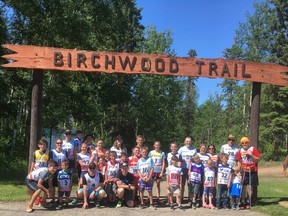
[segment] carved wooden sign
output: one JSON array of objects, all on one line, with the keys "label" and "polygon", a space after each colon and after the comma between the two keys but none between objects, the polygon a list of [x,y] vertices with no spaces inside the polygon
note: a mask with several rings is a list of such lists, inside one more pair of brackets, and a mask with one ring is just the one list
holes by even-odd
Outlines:
[{"label": "carved wooden sign", "polygon": [[1,56],[4,58],[10,59],[9,63],[2,65],[2,67],[9,68],[17,68],[38,69],[72,71],[95,72],[135,74],[152,74],[163,75],[186,76],[216,78],[224,78],[236,80],[242,80],[259,82],[282,86],[288,86],[288,67],[275,64],[252,62],[241,60],[215,59],[211,59],[184,57],[175,57],[164,55],[138,54],[126,53],[99,52],[54,48],[23,45],[15,45],[7,44],[2,46],[16,52],[14,53]]}]

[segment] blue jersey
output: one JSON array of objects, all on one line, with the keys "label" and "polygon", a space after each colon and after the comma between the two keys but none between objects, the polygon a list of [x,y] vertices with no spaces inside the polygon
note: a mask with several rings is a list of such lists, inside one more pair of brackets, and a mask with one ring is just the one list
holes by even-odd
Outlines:
[{"label": "blue jersey", "polygon": [[137,170],[139,170],[141,175],[144,176],[148,176],[151,170],[154,166],[154,163],[152,159],[150,158],[140,158],[138,161],[137,166]]},{"label": "blue jersey", "polygon": [[190,182],[198,184],[202,183],[202,180],[204,171],[204,167],[202,163],[199,164],[193,163],[192,162],[190,172],[190,176],[189,178]]}]

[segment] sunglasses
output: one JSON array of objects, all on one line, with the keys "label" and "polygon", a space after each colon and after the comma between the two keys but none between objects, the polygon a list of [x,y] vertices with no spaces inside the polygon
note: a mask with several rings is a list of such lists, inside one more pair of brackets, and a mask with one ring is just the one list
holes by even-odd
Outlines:
[{"label": "sunglasses", "polygon": [[209,148],[209,150],[214,150],[214,148]]},{"label": "sunglasses", "polygon": [[56,144],[62,144],[62,142],[56,142]]},{"label": "sunglasses", "polygon": [[234,139],[228,139],[228,141],[234,141]]},{"label": "sunglasses", "polygon": [[248,144],[248,142],[243,142],[240,144]]}]

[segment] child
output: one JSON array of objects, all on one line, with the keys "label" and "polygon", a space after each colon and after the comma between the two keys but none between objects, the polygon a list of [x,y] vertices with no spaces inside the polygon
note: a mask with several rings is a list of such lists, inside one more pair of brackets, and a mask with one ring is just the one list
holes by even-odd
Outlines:
[{"label": "child", "polygon": [[129,171],[132,175],[133,173],[134,179],[133,183],[134,181],[135,194],[137,197],[138,189],[138,185],[139,177],[137,169],[137,164],[139,159],[138,156],[140,151],[139,146],[138,148],[137,146],[133,148],[132,153],[132,157],[131,155],[128,159],[129,169]]},{"label": "child", "polygon": [[69,201],[72,188],[72,179],[73,169],[69,169],[69,160],[66,159],[62,161],[61,165],[62,171],[61,169],[58,173],[57,180],[58,178],[58,197],[59,205],[55,208],[58,210],[59,210],[63,209],[62,204],[63,197],[65,194],[66,200],[66,206],[68,206]]},{"label": "child", "polygon": [[[214,205],[212,203],[213,193],[215,186],[215,169],[213,165],[213,161],[210,159],[208,159],[207,163],[207,167],[204,168],[204,188],[202,198],[202,204],[204,208],[208,208],[215,209]],[[206,202],[205,198],[207,198],[209,202],[209,206]]]},{"label": "child", "polygon": [[193,157],[193,161],[195,162],[192,162],[189,168],[188,174],[189,176],[189,197],[192,198],[191,207],[191,208],[196,209],[196,198],[199,194],[202,183],[203,176],[204,172],[204,167],[202,163],[198,154],[197,154]]},{"label": "child", "polygon": [[104,156],[106,164],[110,159],[110,150],[106,150],[105,152],[105,156]]},{"label": "child", "polygon": [[122,152],[125,152],[127,155],[127,150],[125,146],[124,148],[123,138],[121,136],[117,136],[115,139],[115,140],[112,147],[111,146],[110,151],[115,151],[117,155],[116,161],[117,160],[119,163],[120,161],[120,160]]},{"label": "child", "polygon": [[106,168],[106,162],[104,156],[100,157],[99,156],[98,166],[98,170],[103,176],[104,177],[105,176]]},{"label": "child", "polygon": [[232,174],[232,168],[228,163],[229,155],[225,154],[222,153],[220,157],[221,162],[223,162],[218,165],[217,180],[218,187],[217,190],[217,198],[216,207],[217,209],[221,208],[221,198],[223,198],[223,208],[227,210],[229,210],[228,205],[227,207],[228,201],[227,194],[230,187],[232,177],[231,172]]},{"label": "child", "polygon": [[148,156],[152,159],[155,165],[154,167],[154,171],[152,177],[155,181],[156,179],[156,183],[157,189],[156,187],[157,195],[157,204],[159,205],[161,204],[160,199],[160,185],[161,179],[163,175],[165,168],[165,153],[160,150],[161,145],[160,142],[161,141],[155,141],[154,146],[154,150],[150,151]]},{"label": "child", "polygon": [[122,165],[124,163],[128,164],[128,155],[124,152],[121,153],[120,161],[120,165]]},{"label": "child", "polygon": [[[49,155],[46,151],[47,144],[48,144],[46,140],[42,139],[38,141],[38,151],[37,149],[34,153],[34,162],[32,162],[31,166],[30,173],[33,171],[38,169],[42,167],[47,167],[47,164],[49,159]],[[35,205],[39,205],[40,201],[41,203],[41,198],[40,196],[36,199],[35,204]]]},{"label": "child", "polygon": [[180,167],[181,167],[182,156],[177,152],[178,148],[177,149],[177,144],[175,143],[171,143],[170,146],[171,153],[170,151],[167,155],[167,162],[168,166],[171,165],[172,165],[171,160],[172,156],[175,156],[173,155],[177,156],[177,157],[179,161],[177,162],[177,166]]},{"label": "child", "polygon": [[90,162],[94,162],[96,166],[97,164],[98,166],[98,153],[95,147],[94,146],[90,146],[89,151],[89,152],[91,156],[89,162],[90,164]]},{"label": "child", "polygon": [[174,155],[171,159],[171,164],[173,165],[169,165],[166,170],[167,178],[166,183],[167,181],[167,195],[169,198],[170,207],[173,211],[174,210],[173,201],[173,196],[175,193],[176,199],[176,200],[179,209],[183,210],[183,208],[181,204],[181,192],[182,182],[181,177],[182,173],[182,169],[177,166],[178,161],[179,161],[178,157]]},{"label": "child", "polygon": [[242,183],[242,178],[240,170],[238,167],[235,167],[234,169],[234,173],[232,175],[232,183],[230,191],[230,195],[232,207],[233,210],[239,210],[239,201],[241,193]]},{"label": "child", "polygon": [[202,144],[204,143],[200,144],[199,151],[199,153],[197,153],[199,156],[202,163],[205,168],[206,166],[208,159],[210,159],[210,156],[206,153],[207,149],[206,144]]},{"label": "child", "polygon": [[116,182],[120,167],[119,163],[116,161],[117,155],[115,151],[111,151],[110,154],[110,161],[108,161],[106,165],[105,182],[105,189],[107,193],[107,195],[108,201],[113,202],[117,201],[116,200],[116,192],[117,186]]},{"label": "child", "polygon": [[101,139],[99,139],[96,144],[97,144],[96,150],[97,152],[98,157],[106,156],[105,155],[105,149],[103,148],[104,144],[104,141]]},{"label": "child", "polygon": [[26,212],[31,213],[33,210],[33,204],[42,191],[44,191],[44,195],[42,200],[42,204],[44,207],[47,203],[46,202],[46,198],[52,194],[52,178],[57,169],[57,165],[56,161],[49,161],[48,163],[48,167],[42,167],[34,171],[33,171],[26,177],[25,181],[26,187],[27,185],[28,192],[31,196],[30,202],[27,207]]},{"label": "child", "polygon": [[155,209],[156,211],[157,208],[153,206],[153,196],[152,191],[153,183],[152,176],[154,169],[154,163],[152,159],[147,157],[148,153],[148,148],[146,147],[142,147],[141,152],[141,156],[142,156],[138,161],[137,166],[138,174],[140,178],[139,180],[140,200],[141,204],[139,205],[139,209],[143,209],[144,201],[144,190],[146,189],[148,192],[148,196],[150,203],[150,208]]},{"label": "child", "polygon": [[69,161],[69,168],[71,169],[75,169],[76,167],[75,160],[76,162],[77,156],[77,151],[75,147],[74,149],[74,144],[72,140],[71,139],[71,130],[66,130],[64,133],[64,135],[65,139],[63,141],[62,148],[66,153],[67,158]]}]

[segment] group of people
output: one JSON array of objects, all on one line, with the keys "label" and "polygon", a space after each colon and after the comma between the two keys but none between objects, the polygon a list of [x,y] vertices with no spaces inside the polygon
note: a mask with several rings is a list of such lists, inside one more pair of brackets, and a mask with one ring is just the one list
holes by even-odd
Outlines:
[{"label": "group of people", "polygon": [[[31,198],[26,211],[32,213],[34,204],[48,207],[57,201],[56,209],[63,209],[63,205],[69,205],[72,187],[72,174],[77,172],[78,182],[78,187],[76,191],[76,198],[72,200],[71,204],[77,204],[79,200],[83,200],[82,209],[88,208],[89,202],[93,202],[96,207],[113,203],[118,207],[125,205],[129,207],[137,206],[142,210],[147,203],[152,210],[163,203],[160,199],[161,181],[162,177],[166,175],[166,188],[167,200],[166,205],[173,209],[183,209],[182,205],[185,189],[188,188],[188,198],[191,208],[195,209],[200,206],[212,209],[240,209],[250,208],[251,203],[252,189],[254,185],[258,185],[257,164],[261,156],[257,148],[250,145],[250,141],[246,136],[240,139],[241,148],[234,144],[235,138],[232,134],[228,136],[228,143],[221,147],[219,156],[216,153],[216,149],[214,145],[201,144],[198,150],[192,146],[192,141],[190,137],[185,137],[184,146],[178,149],[176,142],[170,143],[170,151],[167,155],[162,151],[160,141],[154,141],[153,150],[149,151],[147,147],[143,145],[144,139],[140,134],[136,138],[136,144],[129,157],[121,136],[116,137],[112,147],[108,149],[104,149],[104,142],[101,138],[94,144],[92,135],[86,135],[84,141],[82,132],[78,131],[75,139],[71,140],[71,131],[67,129],[64,133],[64,139],[56,139],[56,148],[47,153],[47,142],[42,139],[38,142],[38,148],[35,152],[30,172],[25,180]],[[156,205],[154,205],[152,191],[154,184],[156,188]],[[148,199],[144,200],[144,191],[148,191]],[[51,198],[50,204],[46,201],[48,197]],[[172,197],[177,197],[175,205]],[[58,193],[56,197],[55,190],[58,186]]]}]

